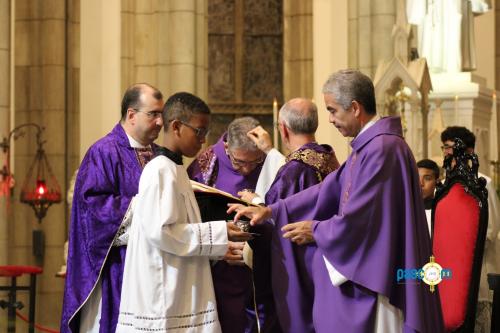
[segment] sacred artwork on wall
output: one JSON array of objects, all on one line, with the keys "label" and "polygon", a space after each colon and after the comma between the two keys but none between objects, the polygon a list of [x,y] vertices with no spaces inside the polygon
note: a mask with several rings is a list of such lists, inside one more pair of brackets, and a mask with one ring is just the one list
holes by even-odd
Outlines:
[{"label": "sacred artwork on wall", "polygon": [[273,132],[272,107],[274,98],[281,102],[283,98],[283,0],[247,0],[243,1],[227,0],[208,0],[208,103],[213,113],[211,135],[206,139],[209,144],[213,143],[225,131],[227,124],[236,117],[248,115],[258,118],[265,129],[269,132]]}]

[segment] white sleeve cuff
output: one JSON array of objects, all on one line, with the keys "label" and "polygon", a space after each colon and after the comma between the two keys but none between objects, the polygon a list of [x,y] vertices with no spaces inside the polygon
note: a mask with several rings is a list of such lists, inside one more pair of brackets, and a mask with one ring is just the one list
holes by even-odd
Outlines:
[{"label": "white sleeve cuff", "polygon": [[348,279],[338,272],[323,254],[323,258],[331,281],[333,285],[337,287],[344,283],[344,282],[348,281]]},{"label": "white sleeve cuff", "polygon": [[251,203],[257,205],[263,204],[264,203],[261,197],[257,195],[257,196],[252,199]]}]

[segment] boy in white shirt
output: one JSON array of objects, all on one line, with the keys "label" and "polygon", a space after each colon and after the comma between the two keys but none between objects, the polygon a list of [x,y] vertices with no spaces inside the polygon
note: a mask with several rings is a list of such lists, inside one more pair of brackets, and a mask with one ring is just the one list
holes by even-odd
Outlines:
[{"label": "boy in white shirt", "polygon": [[239,259],[239,255],[233,255],[227,241],[244,241],[250,239],[250,234],[243,232],[233,224],[220,221],[202,223],[199,210],[188,176],[182,163],[182,156],[194,157],[200,149],[208,132],[210,117],[210,109],[202,100],[192,94],[180,92],[173,95],[166,102],[162,115],[164,123],[164,148],[161,154],[147,164],[141,176],[138,193],[134,203],[132,224],[130,228],[124,272],[119,318],[116,332],[142,332],[146,331],[173,332],[221,332],[219,324],[209,264],[209,258]]}]

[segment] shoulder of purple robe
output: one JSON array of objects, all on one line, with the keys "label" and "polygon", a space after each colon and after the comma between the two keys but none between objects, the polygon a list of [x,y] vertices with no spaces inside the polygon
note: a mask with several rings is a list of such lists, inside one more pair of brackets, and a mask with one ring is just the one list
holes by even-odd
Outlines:
[{"label": "shoulder of purple robe", "polygon": [[[423,202],[421,198],[417,169],[412,153],[402,138],[395,135],[378,135],[351,154],[342,171],[351,171],[352,179],[343,179],[340,210],[333,209],[329,217],[316,220],[313,225],[314,235],[318,248],[333,266],[338,271],[348,279],[373,291],[388,297],[391,303],[403,311],[406,325],[420,332],[440,331],[440,308],[437,293],[431,294],[425,284],[396,284],[396,269],[418,269],[428,262],[431,254],[431,246],[426,224]],[[330,190],[325,183],[318,197],[317,206],[327,207],[331,204],[328,197]]]},{"label": "shoulder of purple robe", "polygon": [[88,296],[98,276],[119,226],[133,196],[137,193],[139,178],[142,170],[133,150],[127,143],[123,129],[115,127],[112,132],[95,143],[87,152],[81,164],[76,178],[70,225],[68,263],[61,328],[67,329],[69,321]]},{"label": "shoulder of purple robe", "polygon": [[301,162],[310,167],[316,171],[318,175],[318,180],[321,181],[330,173],[338,168],[339,164],[334,152],[329,146],[321,146],[315,143],[304,145],[304,146],[293,152],[286,157],[286,162],[295,161]]},{"label": "shoulder of purple robe", "polygon": [[284,164],[280,169],[273,183],[266,194],[265,199],[266,204],[271,204],[280,199],[283,199],[291,196],[303,190],[319,183],[322,179],[322,175],[317,168],[296,160],[291,160]]},{"label": "shoulder of purple robe", "polygon": [[[281,219],[288,221],[287,223],[296,222],[304,220],[322,219],[331,216],[332,212],[336,213],[339,205],[341,189],[341,183],[345,162],[340,168],[327,175],[323,182],[311,186],[297,193],[275,202],[270,205],[274,221]],[[321,194],[323,196],[328,195],[329,205],[327,206],[316,205]],[[322,188],[329,188],[328,194],[322,193]]]},{"label": "shoulder of purple robe", "polygon": [[199,154],[197,158],[191,163],[187,169],[187,172],[190,178],[191,179],[196,181],[210,186],[214,185],[217,178],[218,170],[218,163],[217,158],[212,145]]}]

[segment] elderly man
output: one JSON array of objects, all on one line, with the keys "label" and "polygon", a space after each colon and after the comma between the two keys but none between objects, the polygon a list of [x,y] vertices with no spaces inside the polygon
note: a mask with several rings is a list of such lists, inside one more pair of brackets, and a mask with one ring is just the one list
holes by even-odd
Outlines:
[{"label": "elderly man", "polygon": [[354,137],[351,143],[352,152],[345,163],[336,171],[327,176],[323,182],[267,207],[244,207],[236,204],[229,208],[229,212],[237,211],[236,219],[244,215],[250,217],[253,225],[272,217],[274,221],[301,221],[283,226],[284,237],[298,244],[316,242],[317,248],[313,262],[313,279],[315,294],[313,310],[313,320],[315,332],[443,332],[443,325],[438,295],[430,293],[425,284],[410,282],[398,285],[395,276],[397,269],[418,269],[428,262],[431,250],[415,160],[403,138],[400,117],[377,118],[373,83],[366,75],[354,70],[344,70],[332,74],[323,87],[324,98],[331,122],[344,137]]},{"label": "elderly man", "polygon": [[[303,98],[296,98],[285,103],[279,112],[278,126],[283,144],[290,153],[286,158],[286,163],[279,170],[275,179],[265,197],[265,201],[267,205],[275,203],[322,181],[329,173],[338,168],[339,164],[333,150],[330,146],[316,143],[315,135],[318,125],[318,115],[316,105],[310,100]],[[313,243],[302,246],[297,245],[282,237],[281,229],[287,221],[279,220],[272,230],[271,248],[269,253],[263,255],[255,254],[254,260],[263,260],[270,255],[271,259],[271,271],[272,291],[276,305],[276,309],[281,328],[285,332],[299,332],[303,333],[314,332],[312,313],[314,290],[312,278],[312,261],[317,246]],[[247,193],[246,198],[250,199]]]},{"label": "elderly man", "polygon": [[133,197],[138,191],[139,180],[143,167],[152,158],[157,146],[153,144],[163,125],[162,115],[163,97],[160,91],[150,85],[142,83],[134,85],[127,89],[122,100],[121,119],[111,132],[90,147],[81,163],[75,185],[69,236],[69,251],[61,328],[61,332],[114,332],[117,324],[124,262],[126,250],[125,246],[116,246],[115,239],[120,226]]},{"label": "elderly man", "polygon": [[[259,125],[259,121],[251,117],[244,117],[233,120],[229,125],[226,133],[222,135],[218,142],[201,153],[188,169],[188,173],[192,179],[235,195],[243,189],[255,190],[258,179],[266,156],[246,134]],[[221,260],[211,267],[217,304],[222,331],[229,333],[240,333],[252,331],[260,324],[262,331],[272,332],[276,321],[271,300],[263,301],[258,294],[254,302],[253,292],[254,288],[252,270],[247,266],[236,263]],[[244,247],[244,243],[231,244],[240,254]],[[256,317],[260,317],[260,323],[257,322]],[[258,271],[259,267],[253,267]]]}]

